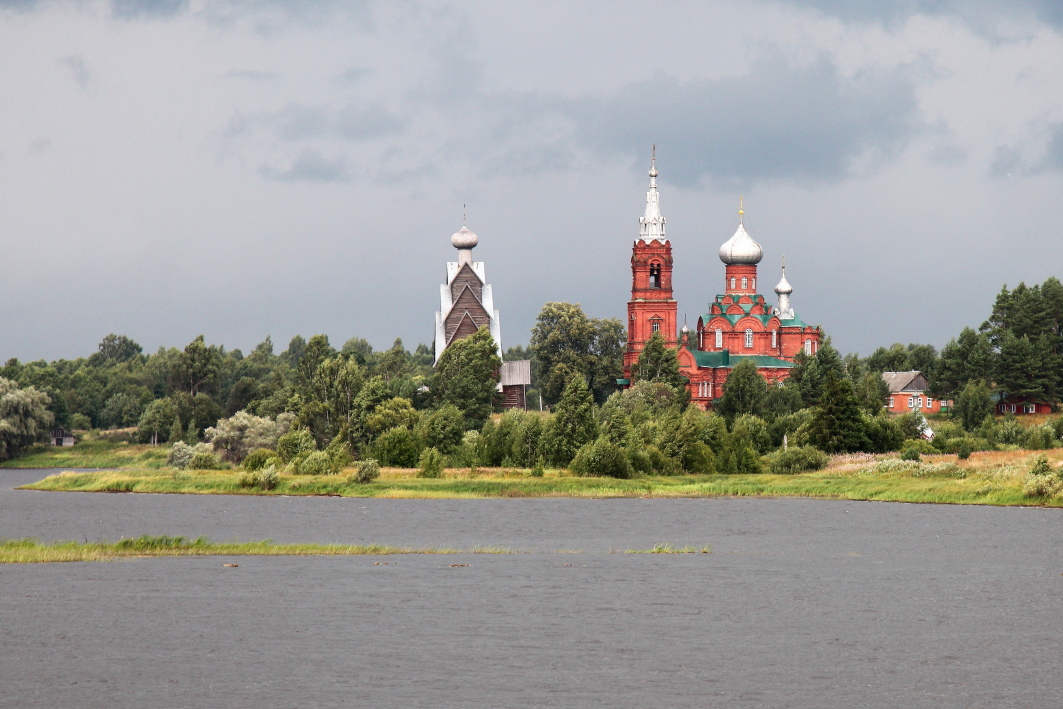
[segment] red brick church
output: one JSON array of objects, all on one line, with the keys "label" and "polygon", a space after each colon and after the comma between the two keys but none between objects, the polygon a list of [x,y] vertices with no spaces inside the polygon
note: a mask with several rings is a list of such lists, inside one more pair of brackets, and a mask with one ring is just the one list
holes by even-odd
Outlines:
[{"label": "red brick church", "polygon": [[628,306],[628,340],[624,360],[624,375],[630,383],[631,370],[648,339],[656,332],[660,332],[668,346],[676,348],[681,374],[688,379],[692,401],[706,409],[722,395],[729,371],[741,360],[753,359],[761,375],[772,384],[787,378],[797,352],[813,354],[818,350],[821,332],[819,328],[807,325],[796,314],[788,301],[793,289],[786,278],[784,264],[781,279],[774,289],[779,298],[778,306],[771,306],[757,290],[757,267],[763,256],[762,248],[745,230],[743,209],[739,209],[739,225],[733,236],[720,247],[719,256],[725,267],[724,294],[718,294],[698,320],[694,332],[684,325],[677,338],[677,302],[673,299],[672,282],[673,259],[671,245],[665,234],[666,219],[662,216],[656,182],[657,172],[654,159],[651,164],[645,214],[640,220],[640,234],[632,248],[632,291]]}]

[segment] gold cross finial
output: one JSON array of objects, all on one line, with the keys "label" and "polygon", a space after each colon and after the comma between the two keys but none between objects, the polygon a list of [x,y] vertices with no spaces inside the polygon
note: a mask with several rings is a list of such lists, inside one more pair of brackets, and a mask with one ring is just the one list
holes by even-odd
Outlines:
[{"label": "gold cross finial", "polygon": [[744,216],[743,218],[744,213],[743,204],[744,198],[740,195],[739,215],[740,219],[740,224],[744,224]]},{"label": "gold cross finial", "polygon": [[463,227],[467,226],[466,217],[466,205],[467,204],[463,203]]}]

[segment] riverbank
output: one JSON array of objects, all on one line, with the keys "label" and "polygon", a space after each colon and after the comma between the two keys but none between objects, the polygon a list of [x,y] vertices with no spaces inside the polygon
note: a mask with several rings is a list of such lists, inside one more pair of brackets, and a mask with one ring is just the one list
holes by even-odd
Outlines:
[{"label": "riverbank", "polygon": [[[135,469],[91,472],[65,472],[22,487],[26,489],[53,491],[236,495],[318,495],[357,497],[437,499],[509,497],[516,498],[549,497],[597,498],[636,497],[715,497],[736,496],[795,497],[920,503],[1063,507],[1063,496],[1032,498],[1023,494],[1023,483],[1034,458],[1042,453],[1027,451],[979,453],[962,462],[954,456],[926,456],[922,462],[902,461],[894,457],[862,455],[835,456],[825,470],[794,475],[714,475],[650,476],[628,479],[571,476],[562,471],[550,470],[542,477],[532,477],[530,471],[510,469],[447,469],[439,479],[416,478],[416,470],[385,468],[377,480],[363,485],[344,475],[316,476],[280,475],[274,490],[243,486],[241,471],[186,471]],[[1046,452],[1053,464],[1059,463],[1063,450]]]}]

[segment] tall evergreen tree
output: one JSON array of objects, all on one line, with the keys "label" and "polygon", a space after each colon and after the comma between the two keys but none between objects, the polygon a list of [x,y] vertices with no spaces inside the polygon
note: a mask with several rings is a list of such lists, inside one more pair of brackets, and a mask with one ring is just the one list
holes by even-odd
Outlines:
[{"label": "tall evergreen tree", "polygon": [[988,386],[982,380],[969,380],[963,388],[956,394],[952,411],[953,418],[968,431],[974,431],[979,427],[986,417],[992,415],[994,406]]},{"label": "tall evergreen tree", "polygon": [[829,453],[865,451],[871,447],[859,403],[854,395],[849,381],[830,371],[826,377],[820,402],[813,408],[808,430],[810,441],[819,449]]}]

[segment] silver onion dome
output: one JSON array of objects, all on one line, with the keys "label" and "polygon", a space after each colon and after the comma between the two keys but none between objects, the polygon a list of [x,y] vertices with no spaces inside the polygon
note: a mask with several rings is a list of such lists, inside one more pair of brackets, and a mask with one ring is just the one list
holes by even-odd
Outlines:
[{"label": "silver onion dome", "polygon": [[478,243],[478,235],[471,231],[464,225],[460,230],[452,235],[451,240],[452,246],[457,249],[473,249]]},{"label": "silver onion dome", "polygon": [[722,262],[727,265],[742,264],[758,264],[764,255],[761,247],[746,231],[744,225],[740,223],[734,235],[720,247],[719,256]]},{"label": "silver onion dome", "polygon": [[783,266],[781,279],[774,289],[774,293],[781,295],[788,295],[792,293],[793,289],[791,285],[788,281],[785,274],[785,266]]}]

